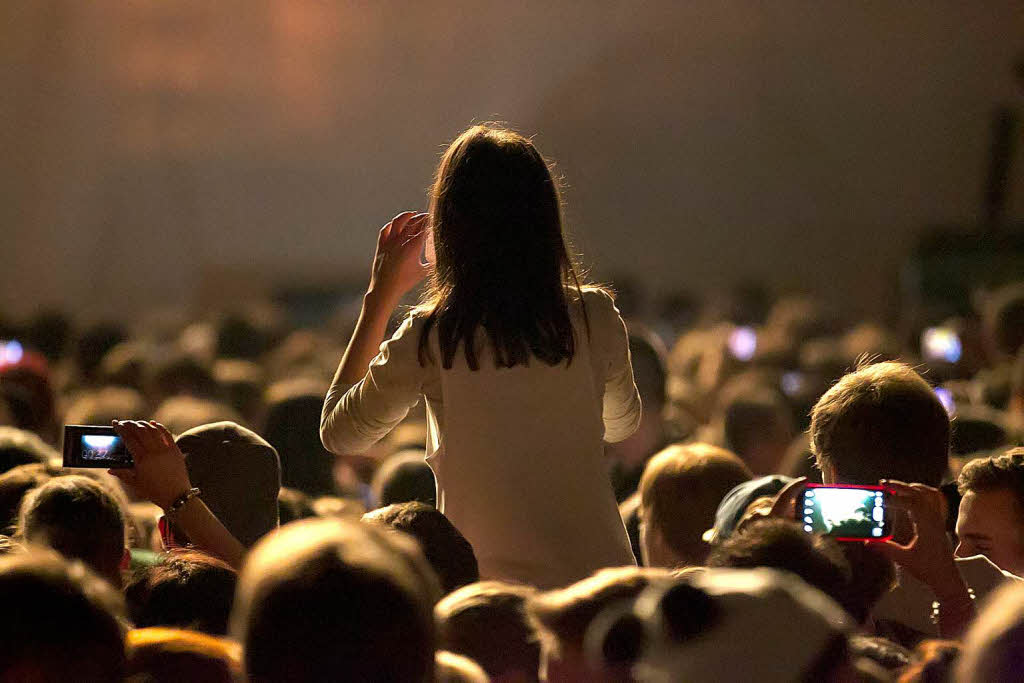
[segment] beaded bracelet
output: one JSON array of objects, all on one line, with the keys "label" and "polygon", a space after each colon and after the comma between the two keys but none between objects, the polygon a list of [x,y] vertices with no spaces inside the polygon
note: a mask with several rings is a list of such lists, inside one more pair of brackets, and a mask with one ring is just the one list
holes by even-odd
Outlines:
[{"label": "beaded bracelet", "polygon": [[202,491],[198,488],[194,487],[176,498],[166,511],[167,516],[175,513],[187,504],[192,499],[200,496]]},{"label": "beaded bracelet", "polygon": [[[941,614],[941,603],[938,601],[933,601],[932,605],[932,609],[930,617],[931,622],[935,625],[939,625]],[[967,591],[969,599],[969,602],[958,607],[966,609],[972,607],[976,599],[976,596],[973,588],[968,587]]]}]

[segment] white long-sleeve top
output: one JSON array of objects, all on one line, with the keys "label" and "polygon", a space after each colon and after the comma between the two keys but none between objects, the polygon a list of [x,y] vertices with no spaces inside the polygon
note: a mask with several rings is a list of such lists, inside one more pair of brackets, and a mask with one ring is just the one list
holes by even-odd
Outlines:
[{"label": "white long-sleeve top", "polygon": [[396,426],[422,395],[425,399],[428,422],[427,460],[436,477],[438,507],[473,545],[482,578],[524,582],[543,588],[562,586],[585,577],[600,568],[636,564],[614,499],[601,441],[618,442],[633,433],[639,424],[642,406],[633,378],[625,326],[610,296],[601,290],[583,291],[590,325],[589,339],[578,304],[570,307],[576,338],[576,352],[572,362],[551,366],[535,358],[526,366],[496,368],[483,330],[478,329],[478,371],[469,370],[460,345],[451,369],[442,369],[435,325],[428,340],[432,358],[422,367],[417,354],[423,319],[410,314],[391,339],[384,342],[364,378],[354,385],[335,381],[328,392],[322,414],[321,436],[326,448],[337,454],[362,453]]}]

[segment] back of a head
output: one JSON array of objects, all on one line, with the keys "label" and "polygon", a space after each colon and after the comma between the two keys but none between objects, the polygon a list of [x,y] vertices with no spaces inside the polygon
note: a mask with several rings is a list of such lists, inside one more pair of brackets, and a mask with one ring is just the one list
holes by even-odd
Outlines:
[{"label": "back of a head", "polygon": [[168,398],[159,404],[153,416],[154,420],[164,425],[172,434],[180,435],[189,430],[208,424],[226,421],[240,423],[243,419],[231,406],[218,401],[186,395],[179,395]]},{"label": "back of a head", "polygon": [[81,378],[88,383],[95,380],[101,362],[105,354],[112,348],[125,339],[125,331],[119,324],[107,322],[100,322],[82,331],[77,340],[75,351],[75,358]]},{"label": "back of a head", "polygon": [[286,391],[287,387],[281,387],[281,391],[275,391],[276,385],[267,390],[267,411],[262,433],[268,442],[272,444],[280,457],[282,485],[303,491],[313,496],[331,494],[335,492],[333,473],[334,457],[325,450],[319,437],[319,429],[324,393],[304,390]]},{"label": "back of a head", "polygon": [[16,467],[0,475],[0,533],[11,533],[15,531],[22,502],[27,494],[32,490],[50,480],[52,476],[45,465],[41,463],[35,463]]},{"label": "back of a head", "polygon": [[157,352],[147,370],[148,375],[145,381],[148,389],[147,393],[154,401],[161,401],[177,395],[186,395],[202,398],[215,398],[218,394],[218,387],[209,364],[197,357],[176,351],[162,353]]},{"label": "back of a head", "polygon": [[93,480],[78,474],[53,478],[28,494],[22,503],[19,515],[19,531],[27,543],[50,547],[68,558],[81,560],[116,586],[120,586],[119,568],[125,552],[125,525],[124,512],[113,495]]},{"label": "back of a head", "polygon": [[14,554],[0,557],[0,602],[4,609],[4,617],[0,622],[0,641],[3,645],[3,655],[0,659],[0,682],[9,683],[20,681],[66,681],[106,683],[120,679],[124,665],[123,633],[119,620],[123,612],[121,596],[79,562],[69,562],[50,552],[33,550],[25,554]]},{"label": "back of a head", "polygon": [[205,683],[232,683],[238,680],[241,669],[241,659],[238,646],[224,639],[190,631],[171,628],[151,627],[132,630],[126,636],[127,655],[126,680],[130,683],[176,683],[184,681],[201,681]]},{"label": "back of a head", "polygon": [[449,368],[460,344],[471,369],[478,368],[473,334],[485,320],[497,365],[510,366],[526,363],[531,356],[553,365],[571,358],[576,348],[565,288],[570,285],[578,289],[578,277],[563,236],[558,190],[546,163],[530,140],[505,128],[476,125],[467,130],[451,144],[441,160],[431,194],[430,216],[435,254],[433,276],[424,300],[428,315],[420,340],[421,358],[427,350],[428,333],[436,324],[443,367]]},{"label": "back of a head", "polygon": [[460,654],[442,650],[437,652],[435,656],[435,668],[434,683],[487,683],[490,679],[482,667],[470,658]]},{"label": "back of a head", "polygon": [[553,651],[582,650],[587,630],[594,618],[607,608],[623,601],[635,598],[653,583],[670,580],[672,574],[664,569],[633,567],[601,569],[589,577],[567,587],[538,594],[527,602],[527,612],[544,646]]},{"label": "back of a head", "polygon": [[736,486],[752,478],[750,471],[737,456],[723,449],[708,444],[696,443],[670,446],[654,456],[647,465],[640,483],[641,504],[643,523],[658,530],[665,542],[680,560],[693,564],[701,564],[708,549],[702,538],[705,531],[713,526],[715,513],[723,497]]},{"label": "back of a head", "polygon": [[32,432],[8,426],[0,426],[0,475],[20,465],[38,463],[45,463],[60,456],[53,448],[45,443],[39,436]]},{"label": "back of a head", "polygon": [[184,628],[214,635],[226,635],[238,574],[222,561],[199,552],[171,552],[153,566],[147,567],[133,577],[125,591],[132,621],[138,628],[160,626]]},{"label": "back of a head", "polygon": [[380,523],[409,534],[419,542],[428,561],[436,572],[445,593],[479,580],[478,564],[471,545],[452,523],[437,508],[418,502],[410,502],[388,506],[366,513],[362,521]]},{"label": "back of a head", "polygon": [[278,337],[279,321],[276,312],[271,307],[253,306],[243,310],[229,312],[221,316],[216,325],[216,355],[222,358],[235,358],[249,360],[257,360],[269,349]]},{"label": "back of a head", "polygon": [[938,486],[946,474],[950,439],[950,425],[947,413],[927,382],[906,364],[885,362],[866,366],[846,375],[819,400],[812,411],[811,432],[812,449],[822,470],[834,472],[836,482],[873,485],[883,478]]},{"label": "back of a head", "polygon": [[146,414],[146,405],[141,393],[126,387],[105,387],[97,390],[88,392],[76,399],[65,411],[64,419],[66,424],[89,425],[108,425],[114,420],[132,420],[143,419]]},{"label": "back of a head", "polygon": [[526,603],[537,592],[530,587],[494,581],[485,581],[465,586],[449,594],[436,605],[434,615],[438,630],[439,647],[468,657],[480,664],[490,677],[520,675],[516,680],[529,681],[536,680],[539,667],[540,647],[526,614]]},{"label": "back of a head", "polygon": [[441,592],[432,571],[412,540],[368,524],[332,519],[298,521],[268,536],[253,549],[242,572],[232,617],[232,635],[243,643],[247,679],[260,682],[339,680],[414,682],[430,680],[436,643],[431,608]]},{"label": "back of a head", "polygon": [[726,446],[742,458],[756,474],[771,474],[776,472],[794,433],[791,412],[782,394],[774,389],[749,381],[741,381],[723,390],[722,423]]},{"label": "back of a head", "polygon": [[260,436],[232,422],[217,422],[190,429],[176,438],[176,443],[185,455],[186,465],[193,485],[202,490],[204,501],[225,526],[244,546],[251,546],[262,536],[278,526],[278,492],[280,488],[280,465],[276,451]]},{"label": "back of a head", "polygon": [[1021,671],[1024,671],[1024,586],[1018,582],[1009,582],[987,598],[981,611],[963,639],[964,648],[957,669],[956,682],[961,683],[974,683],[978,681],[989,683],[1007,683],[1020,680]]},{"label": "back of a head", "polygon": [[432,471],[424,459],[424,451],[411,449],[397,452],[383,461],[372,479],[371,486],[375,499],[380,506],[387,506],[392,504],[416,501],[436,507],[436,482]]},{"label": "back of a head", "polygon": [[660,414],[659,409],[665,405],[667,398],[667,352],[664,342],[651,330],[639,324],[630,323],[628,339],[631,362],[634,374],[634,379],[645,409],[653,408],[655,414]]},{"label": "back of a head", "polygon": [[764,567],[788,571],[824,593],[841,605],[846,601],[846,588],[850,580],[851,570],[838,545],[830,539],[819,535],[806,533],[796,522],[779,519],[770,519],[752,523],[728,539],[710,553],[707,562],[707,566],[746,569]]}]

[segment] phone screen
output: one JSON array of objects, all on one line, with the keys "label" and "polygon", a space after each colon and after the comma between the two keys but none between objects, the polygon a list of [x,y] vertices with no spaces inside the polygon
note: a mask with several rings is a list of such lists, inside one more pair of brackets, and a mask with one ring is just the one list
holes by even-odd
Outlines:
[{"label": "phone screen", "polygon": [[841,540],[866,540],[879,541],[891,538],[887,495],[883,487],[877,486],[864,487],[809,485],[801,497],[799,513],[805,531],[829,536]]}]

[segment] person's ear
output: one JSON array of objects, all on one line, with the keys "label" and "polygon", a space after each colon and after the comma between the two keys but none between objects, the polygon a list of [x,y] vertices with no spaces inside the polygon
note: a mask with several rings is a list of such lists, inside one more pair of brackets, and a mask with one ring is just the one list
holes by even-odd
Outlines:
[{"label": "person's ear", "polygon": [[131,561],[131,556],[130,551],[126,546],[123,550],[123,554],[119,568],[122,571],[127,571],[130,569]]}]

